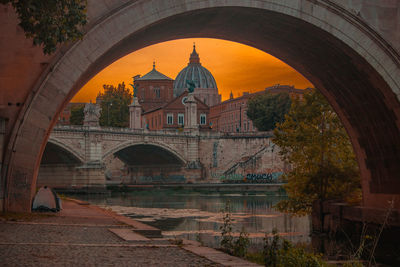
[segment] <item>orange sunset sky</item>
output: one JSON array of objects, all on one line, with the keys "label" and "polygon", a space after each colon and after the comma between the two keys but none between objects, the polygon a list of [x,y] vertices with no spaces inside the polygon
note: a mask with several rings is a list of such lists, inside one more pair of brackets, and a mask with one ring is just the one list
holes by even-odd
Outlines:
[{"label": "orange sunset sky", "polygon": [[174,80],[177,75],[188,63],[190,54],[193,49],[193,42],[200,57],[200,61],[213,75],[217,83],[218,89],[223,101],[228,98],[232,90],[234,97],[241,95],[243,91],[255,92],[276,84],[282,84],[293,85],[297,88],[301,89],[309,87],[313,87],[311,83],[296,71],[278,59],[260,50],[241,44],[224,40],[203,38],[193,38],[191,39],[182,39],[160,43],[140,49],[116,61],[100,72],[87,83],[73,98],[71,102],[85,102],[94,101],[103,84],[117,85],[123,81],[131,89],[129,85],[132,81],[132,77],[138,74],[143,75],[152,70],[153,59],[156,63],[156,69]]}]

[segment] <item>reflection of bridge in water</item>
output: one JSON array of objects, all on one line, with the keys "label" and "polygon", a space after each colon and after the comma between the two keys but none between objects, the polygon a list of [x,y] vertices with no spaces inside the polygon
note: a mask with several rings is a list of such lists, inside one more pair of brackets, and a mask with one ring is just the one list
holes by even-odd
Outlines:
[{"label": "reflection of bridge in water", "polygon": [[104,186],[107,182],[106,176],[111,182],[132,184],[141,183],[177,183],[219,180],[214,174],[234,173],[245,176],[249,173],[263,173],[263,170],[282,170],[283,165],[277,154],[276,146],[270,141],[271,133],[237,134],[224,134],[212,132],[190,132],[171,130],[152,131],[121,128],[112,128],[77,126],[61,126],[54,129],[50,137],[42,159],[38,183],[50,185],[54,187],[69,187]]}]

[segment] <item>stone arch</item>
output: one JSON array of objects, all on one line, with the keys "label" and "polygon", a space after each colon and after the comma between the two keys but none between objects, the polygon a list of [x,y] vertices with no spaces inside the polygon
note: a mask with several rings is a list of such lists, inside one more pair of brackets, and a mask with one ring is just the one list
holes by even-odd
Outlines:
[{"label": "stone arch", "polygon": [[47,143],[51,143],[61,148],[69,153],[79,161],[83,164],[85,161],[85,160],[84,156],[79,153],[74,149],[68,145],[53,137],[51,137],[47,142]]},{"label": "stone arch", "polygon": [[126,148],[141,145],[148,145],[157,147],[162,149],[168,152],[177,158],[184,166],[187,162],[183,156],[173,148],[169,145],[158,142],[147,142],[127,141],[122,143],[121,143],[111,148],[104,153],[102,157],[102,161],[104,161],[107,157],[120,151]]},{"label": "stone arch", "polygon": [[[187,37],[210,37],[230,40],[253,46],[280,58],[308,78],[327,98],[339,115],[347,130],[354,146],[361,171],[365,205],[378,206],[395,195],[398,199],[400,191],[400,147],[400,57],[397,50],[355,14],[331,1],[324,0],[282,1],[276,0],[242,1],[233,0],[199,1],[180,0],[174,1],[149,0],[129,1],[110,11],[106,2],[91,0],[89,6],[98,16],[87,26],[84,38],[70,46],[63,47],[36,85],[20,113],[18,126],[13,130],[5,158],[5,162],[9,167],[6,174],[7,186],[5,208],[9,210],[28,210],[42,153],[50,131],[56,120],[56,116],[78,90],[100,70],[119,58],[142,47],[164,41]],[[25,154],[29,146],[29,155]]]}]

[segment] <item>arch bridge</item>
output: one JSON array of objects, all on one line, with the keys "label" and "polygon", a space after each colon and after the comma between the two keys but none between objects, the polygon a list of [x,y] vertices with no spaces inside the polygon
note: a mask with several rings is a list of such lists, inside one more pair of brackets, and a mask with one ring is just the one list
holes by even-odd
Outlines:
[{"label": "arch bridge", "polygon": [[[237,134],[223,134],[212,132],[200,132],[196,131],[182,132],[171,130],[152,131],[124,128],[114,128],[83,126],[59,126],[54,128],[46,146],[42,159],[38,181],[39,185],[47,185],[52,187],[67,188],[105,187],[109,182],[105,180],[111,174],[105,173],[116,169],[115,165],[120,168],[128,168],[127,181],[118,181],[123,184],[154,182],[155,177],[159,177],[159,182],[167,182],[171,183],[203,180],[213,178],[217,180],[219,176],[225,173],[252,171],[256,161],[258,170],[267,169],[280,169],[283,165],[278,156],[278,151],[271,142],[269,133]],[[253,158],[252,164],[245,165]],[[248,165],[252,165],[249,170]]]},{"label": "arch bridge", "polygon": [[400,210],[400,87],[400,1],[384,1],[300,0],[287,1],[275,0],[201,0],[197,1],[187,0],[166,1],[162,0],[115,1],[101,0],[88,0],[88,23],[84,28],[84,38],[73,43],[61,46],[53,56],[43,55],[40,47],[34,47],[18,26],[17,16],[10,5],[0,8],[0,51],[6,51],[0,54],[0,77],[2,88],[0,99],[0,111],[3,145],[2,149],[1,190],[1,208],[12,211],[29,211],[35,188],[40,161],[52,128],[56,121],[59,113],[81,87],[99,71],[124,55],[149,45],[180,38],[195,37],[219,38],[247,44],[269,53],[284,61],[301,73],[323,93],[340,117],[351,139],[359,165],[362,179],[363,206],[373,208],[386,208],[388,200],[395,199],[395,208]]}]

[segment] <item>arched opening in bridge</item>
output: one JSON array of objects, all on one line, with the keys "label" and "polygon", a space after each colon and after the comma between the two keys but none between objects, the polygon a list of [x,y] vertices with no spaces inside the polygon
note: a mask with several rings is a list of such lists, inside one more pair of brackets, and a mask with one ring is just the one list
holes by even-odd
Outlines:
[{"label": "arched opening in bridge", "polygon": [[60,164],[77,165],[82,164],[82,160],[71,152],[57,144],[50,141],[46,144],[45,150],[42,157],[41,164],[42,165],[53,165]]},{"label": "arched opening in bridge", "polygon": [[[88,30],[87,36],[73,46],[52,66],[47,78],[39,82],[37,96],[29,104],[29,108],[22,113],[23,122],[14,138],[12,153],[6,159],[11,167],[6,175],[8,182],[8,198],[6,206],[10,209],[16,209],[30,207],[32,189],[35,185],[35,175],[46,141],[47,133],[54,124],[60,111],[79,89],[92,77],[102,69],[117,59],[133,51],[149,45],[169,40],[191,37],[205,37],[225,39],[253,46],[283,60],[302,74],[324,94],[337,112],[348,132],[354,147],[360,168],[364,198],[364,205],[371,206],[385,205],[387,200],[393,197],[398,198],[400,191],[400,169],[399,160],[400,132],[398,123],[400,115],[400,105],[398,100],[399,58],[387,42],[376,35],[374,31],[352,14],[324,1],[324,5],[311,1],[305,6],[293,6],[287,3],[258,2],[257,7],[249,6],[245,2],[238,5],[236,1],[188,3],[184,1],[163,4],[163,8],[154,13],[150,3],[144,1],[139,4],[134,3],[113,11],[101,19]],[[38,117],[43,116],[47,121],[40,126],[42,133],[32,137],[22,133],[30,131]],[[27,142],[36,146],[30,151],[32,159],[28,164],[19,156]],[[32,177],[24,191],[17,186],[24,177]],[[26,175],[21,175],[17,170],[23,169]],[[54,99],[55,92],[63,92]],[[314,12],[314,8],[322,12]]]},{"label": "arched opening in bridge", "polygon": [[70,148],[66,146],[59,142],[52,141],[50,140],[47,144],[44,152],[42,158],[39,170],[37,185],[37,187],[48,186],[52,188],[70,188],[77,185],[81,184],[82,182],[77,182],[78,168],[84,164],[83,159]]},{"label": "arched opening in bridge", "polygon": [[[126,171],[121,178],[119,183],[124,184],[154,184],[177,183],[183,183],[187,182],[189,172],[183,168],[186,163],[176,153],[168,150],[160,146],[149,144],[136,144],[124,148],[114,153],[113,156],[116,157],[124,163]],[[105,162],[109,162],[108,169],[112,173],[115,168],[112,164],[116,164],[115,160],[108,161],[105,158]],[[112,180],[112,176],[108,179]]]}]

